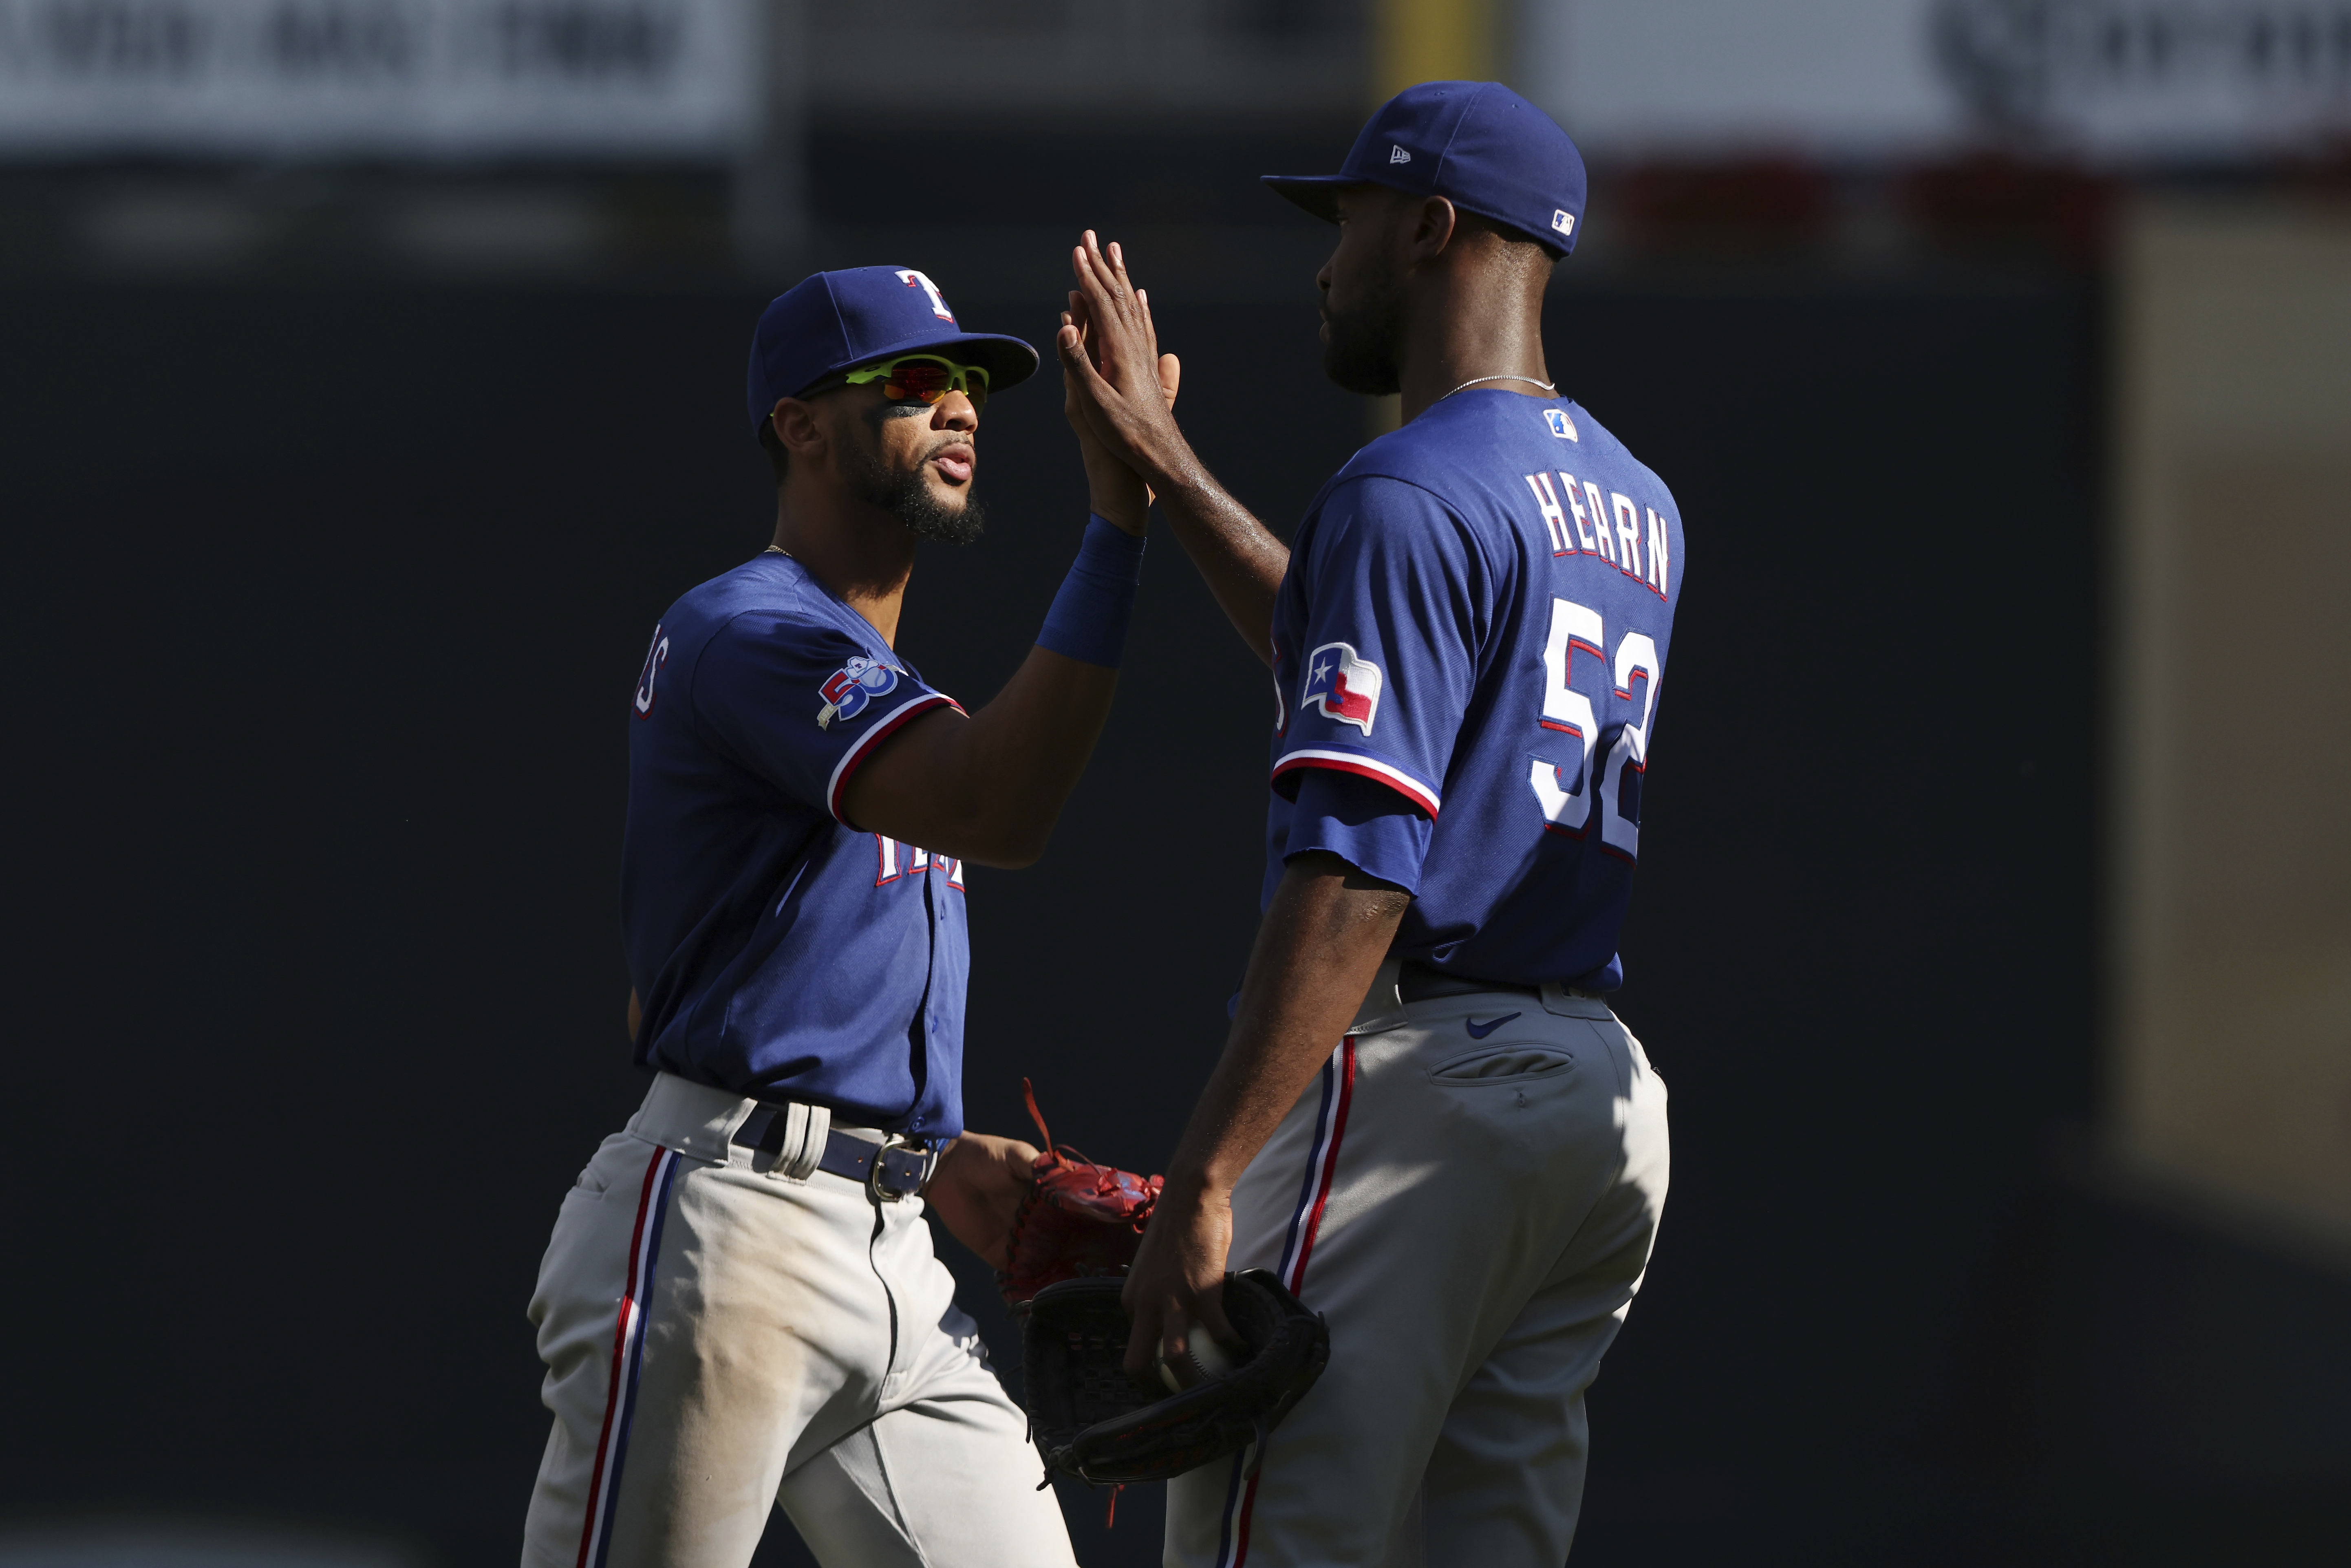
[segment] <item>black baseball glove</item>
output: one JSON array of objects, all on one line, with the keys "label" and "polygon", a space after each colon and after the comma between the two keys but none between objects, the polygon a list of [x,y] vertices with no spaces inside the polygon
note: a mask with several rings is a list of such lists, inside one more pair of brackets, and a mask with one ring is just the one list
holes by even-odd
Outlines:
[{"label": "black baseball glove", "polygon": [[1033,1435],[1048,1469],[1093,1483],[1118,1484],[1162,1480],[1217,1460],[1263,1438],[1311,1386],[1327,1364],[1330,1340],[1325,1324],[1265,1270],[1251,1270],[1227,1279],[1221,1297],[1226,1317],[1246,1343],[1247,1359],[1176,1394],[1131,1379],[1123,1365],[1132,1323],[1121,1302],[1123,1278],[1077,1278],[1047,1286],[1028,1304],[1024,1334],[1028,1409]]}]

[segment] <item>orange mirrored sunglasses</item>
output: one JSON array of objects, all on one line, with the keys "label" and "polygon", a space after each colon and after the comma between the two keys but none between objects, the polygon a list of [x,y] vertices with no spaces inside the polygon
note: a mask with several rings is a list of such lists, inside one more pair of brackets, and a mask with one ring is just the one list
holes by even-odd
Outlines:
[{"label": "orange mirrored sunglasses", "polygon": [[977,411],[984,406],[987,393],[987,372],[983,368],[960,365],[935,356],[915,354],[846,372],[842,380],[848,384],[867,384],[880,381],[883,396],[891,402],[934,405],[952,391],[964,392]]}]

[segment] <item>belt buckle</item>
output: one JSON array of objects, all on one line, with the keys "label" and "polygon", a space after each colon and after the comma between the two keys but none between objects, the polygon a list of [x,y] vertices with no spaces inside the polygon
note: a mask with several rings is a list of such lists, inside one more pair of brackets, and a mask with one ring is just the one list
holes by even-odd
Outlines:
[{"label": "belt buckle", "polygon": [[[894,1203],[921,1191],[935,1172],[938,1151],[924,1141],[907,1138],[904,1134],[891,1134],[876,1147],[870,1165],[866,1183],[869,1192],[876,1202]],[[912,1193],[899,1191],[883,1186],[884,1155],[894,1151],[916,1152],[924,1156],[921,1177]]]}]

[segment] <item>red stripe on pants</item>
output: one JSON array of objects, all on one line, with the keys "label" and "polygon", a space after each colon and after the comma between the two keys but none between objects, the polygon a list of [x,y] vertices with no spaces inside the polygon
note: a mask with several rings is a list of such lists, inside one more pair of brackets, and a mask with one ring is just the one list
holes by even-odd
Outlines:
[{"label": "red stripe on pants", "polygon": [[[1345,1036],[1341,1047],[1337,1103],[1311,1206],[1300,1241],[1299,1250],[1285,1285],[1294,1294],[1302,1294],[1302,1282],[1335,1176],[1335,1171],[1351,1103],[1356,1062],[1354,1036]],[[1244,1568],[1249,1550],[1250,1523],[1259,1476],[1250,1476],[1235,1521],[1234,1550],[1230,1568]],[[1260,1452],[1257,1457],[1261,1465],[1264,1456]]]},{"label": "red stripe on pants", "polygon": [[1294,1294],[1302,1294],[1302,1282],[1332,1185],[1349,1110],[1356,1063],[1354,1037],[1350,1035],[1342,1041],[1338,1100],[1314,1201],[1301,1239],[1300,1249],[1286,1286]]},{"label": "red stripe on pants", "polygon": [[657,1147],[647,1168],[632,1237],[627,1272],[616,1327],[610,1388],[593,1468],[577,1568],[588,1568],[601,1508],[601,1494],[615,1417],[625,1390],[626,1349],[635,1309],[643,1233],[661,1165],[669,1151]]}]

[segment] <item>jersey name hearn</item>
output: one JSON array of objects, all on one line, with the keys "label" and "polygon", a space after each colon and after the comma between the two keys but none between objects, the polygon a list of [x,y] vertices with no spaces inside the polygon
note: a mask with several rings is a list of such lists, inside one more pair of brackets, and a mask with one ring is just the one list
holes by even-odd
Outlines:
[{"label": "jersey name hearn", "polygon": [[1604,492],[1600,485],[1560,469],[1523,476],[1550,538],[1554,558],[1575,554],[1596,555],[1635,580],[1642,581],[1662,599],[1668,597],[1671,561],[1667,525],[1658,513],[1620,492]]}]

